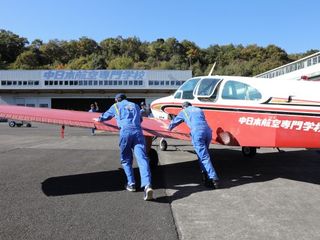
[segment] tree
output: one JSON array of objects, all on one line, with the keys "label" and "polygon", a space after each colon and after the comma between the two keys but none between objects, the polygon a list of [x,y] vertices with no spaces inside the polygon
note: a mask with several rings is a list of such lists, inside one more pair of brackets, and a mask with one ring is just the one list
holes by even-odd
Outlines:
[{"label": "tree", "polygon": [[90,65],[90,61],[89,56],[81,56],[81,57],[71,60],[66,66],[67,69],[91,69]]},{"label": "tree", "polygon": [[22,53],[25,48],[26,44],[28,44],[28,42],[26,38],[20,37],[12,32],[1,29],[0,30],[0,62],[2,62],[6,64],[14,62],[19,54]]},{"label": "tree", "polygon": [[192,42],[187,40],[183,40],[182,43],[181,43],[185,50],[185,54],[188,60],[189,64],[189,69],[192,69],[192,65],[194,61],[195,62],[199,60],[200,54],[200,49],[196,44]]},{"label": "tree", "polygon": [[39,49],[43,54],[47,60],[49,64],[58,63],[58,64],[63,63],[67,63],[66,56],[67,54],[64,48],[63,49],[63,44],[65,44],[65,42],[54,39],[55,40],[51,40],[46,44],[42,44]]},{"label": "tree", "polygon": [[164,44],[164,39],[158,39],[150,44],[149,43],[148,50],[149,59],[150,57],[154,59],[155,59],[157,65],[159,66],[159,62],[161,61],[168,60],[167,58],[166,60],[166,47]]},{"label": "tree", "polygon": [[105,69],[107,68],[107,64],[104,57],[101,55],[100,55],[95,54],[91,55],[91,69]]},{"label": "tree", "polygon": [[140,47],[142,43],[141,42],[137,37],[133,37],[133,38],[130,37],[126,39],[122,39],[120,46],[120,52],[122,56],[129,57],[135,61],[139,61],[144,59],[144,54],[139,50],[141,50]]},{"label": "tree", "polygon": [[100,51],[100,47],[98,46],[97,42],[93,40],[86,37],[81,37],[77,43],[78,51],[80,55],[81,56],[85,56],[90,55],[94,53],[98,53]]},{"label": "tree", "polygon": [[83,56],[79,57],[72,60],[66,65],[66,68],[71,69],[85,69],[89,70],[94,69],[106,69],[106,65],[107,67],[105,60],[103,56],[95,54],[91,54],[93,55]]},{"label": "tree", "polygon": [[120,37],[116,38],[111,38],[105,39],[99,43],[101,48],[102,54],[107,60],[111,60],[121,55],[120,48],[121,50],[121,44],[122,38]]},{"label": "tree", "polygon": [[40,57],[38,53],[32,50],[28,50],[20,54],[17,58],[13,65],[13,68],[16,69],[38,69],[41,65],[41,61]]},{"label": "tree", "polygon": [[36,40],[32,41],[32,44],[31,42],[30,48],[34,49],[38,49],[38,51],[43,44],[43,41],[39,39],[34,39]]},{"label": "tree", "polygon": [[132,59],[127,57],[117,57],[109,62],[108,69],[131,69],[133,67],[134,63]]}]

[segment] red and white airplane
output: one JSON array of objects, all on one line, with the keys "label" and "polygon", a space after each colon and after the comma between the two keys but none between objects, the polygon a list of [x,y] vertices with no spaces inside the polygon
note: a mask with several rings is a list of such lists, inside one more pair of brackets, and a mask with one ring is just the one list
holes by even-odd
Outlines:
[{"label": "red and white airplane", "polygon": [[[170,121],[165,118],[177,116],[183,102],[187,101],[203,109],[207,120],[213,131],[212,143],[216,143],[231,146],[241,146],[244,155],[253,156],[257,148],[261,147],[312,148],[320,148],[320,97],[318,91],[320,83],[308,81],[278,80],[248,77],[226,76],[205,76],[189,79],[172,95],[155,101],[150,105],[155,118],[145,118],[142,124],[145,136],[150,140],[154,136],[165,138],[172,138],[185,140],[189,139],[189,129],[185,124],[181,124],[171,132],[166,129]],[[98,130],[110,131],[114,132],[118,130],[115,120],[101,123],[92,120],[101,114],[76,111],[36,108],[4,105],[0,105],[0,117],[11,119],[62,125],[62,133],[65,126],[70,126],[90,128],[94,127]],[[150,147],[152,141],[148,141]]]},{"label": "red and white airplane", "polygon": [[206,118],[210,126],[213,130],[213,137],[212,142],[233,146],[242,146],[242,151],[244,155],[251,156],[255,155],[257,147],[316,148],[320,148],[320,96],[318,92],[320,88],[320,82],[284,80],[276,80],[260,78],[229,76],[207,76],[203,77],[196,77],[187,81],[171,96],[159,99],[153,102],[151,106],[154,116],[158,118],[164,118],[177,115],[181,109],[181,105],[184,101],[188,101],[194,105],[201,108],[205,112]]}]

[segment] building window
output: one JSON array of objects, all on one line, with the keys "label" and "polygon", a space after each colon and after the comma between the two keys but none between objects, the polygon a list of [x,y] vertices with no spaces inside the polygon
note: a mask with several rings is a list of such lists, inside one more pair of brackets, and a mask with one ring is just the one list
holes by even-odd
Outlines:
[{"label": "building window", "polygon": [[64,85],[69,85],[69,82],[68,81],[64,81]]},{"label": "building window", "polygon": [[140,80],[139,83],[140,87],[141,86],[143,85],[143,81]]},{"label": "building window", "polygon": [[63,81],[59,81],[59,85],[63,85]]},{"label": "building window", "polygon": [[44,103],[41,104],[40,102],[39,107],[42,108],[48,108],[48,104],[42,104]]},{"label": "building window", "polygon": [[317,64],[317,57],[314,57],[313,60],[313,64]]},{"label": "building window", "polygon": [[311,59],[308,59],[307,62],[307,66],[310,66],[311,64]]}]

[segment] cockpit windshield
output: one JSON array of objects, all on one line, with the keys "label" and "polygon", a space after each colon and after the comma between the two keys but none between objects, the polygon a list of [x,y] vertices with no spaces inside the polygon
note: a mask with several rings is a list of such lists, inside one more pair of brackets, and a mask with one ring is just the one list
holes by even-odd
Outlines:
[{"label": "cockpit windshield", "polygon": [[174,97],[176,99],[194,99],[194,97],[193,92],[196,86],[200,79],[201,78],[195,78],[187,81],[175,92]]}]

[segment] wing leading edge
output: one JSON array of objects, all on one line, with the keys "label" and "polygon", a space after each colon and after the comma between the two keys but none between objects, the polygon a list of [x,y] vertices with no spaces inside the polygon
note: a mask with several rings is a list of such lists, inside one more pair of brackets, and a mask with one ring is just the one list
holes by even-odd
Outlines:
[{"label": "wing leading edge", "polygon": [[[91,128],[95,128],[99,130],[111,132],[115,132],[119,131],[115,119],[102,123],[93,121],[93,118],[99,117],[101,113],[95,113],[79,111],[42,108],[27,107],[8,105],[0,105],[0,117],[9,119],[43,123],[48,124],[60,125],[76,127]],[[166,129],[170,121],[151,118],[144,118],[142,125],[144,136],[153,136],[185,140],[189,140],[189,131],[187,127],[182,124],[171,132]]]}]

